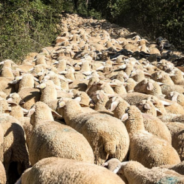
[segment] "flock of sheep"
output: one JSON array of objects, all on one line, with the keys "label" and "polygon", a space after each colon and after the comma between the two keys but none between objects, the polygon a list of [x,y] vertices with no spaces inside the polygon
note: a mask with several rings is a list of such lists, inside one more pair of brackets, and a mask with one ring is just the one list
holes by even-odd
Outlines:
[{"label": "flock of sheep", "polygon": [[[43,48],[41,53],[29,53],[20,66],[16,64],[11,60],[5,60],[0,63],[2,65],[0,83],[0,184],[58,184],[184,184],[184,179],[184,122],[184,73],[167,59],[156,60],[167,54],[170,44],[159,36],[156,43],[152,44],[135,34],[134,38],[128,30],[102,20],[85,19],[73,14],[67,14],[61,18],[61,25],[57,25],[61,32],[57,38],[55,46]],[[135,53],[139,53],[139,58],[135,57]]]}]

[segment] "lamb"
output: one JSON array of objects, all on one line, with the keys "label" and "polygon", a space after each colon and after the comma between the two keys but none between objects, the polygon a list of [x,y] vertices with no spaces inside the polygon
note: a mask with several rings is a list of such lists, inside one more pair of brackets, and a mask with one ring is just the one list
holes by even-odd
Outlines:
[{"label": "lamb", "polygon": [[[89,144],[85,138],[80,134],[70,127],[65,125],[60,124],[54,121],[50,108],[42,102],[37,102],[35,105],[35,111],[31,118],[31,123],[33,127],[29,142],[28,143],[29,151],[30,155],[29,156],[31,164],[33,165],[40,160],[44,158],[55,156],[56,157],[72,159],[80,161],[84,161],[90,163],[94,163],[94,157],[93,152]],[[37,150],[41,150],[38,153]]]},{"label": "lamb", "polygon": [[126,158],[128,150],[129,144],[129,139],[128,134],[125,127],[121,122],[121,121],[115,118],[105,114],[97,113],[99,112],[89,113],[84,113],[77,101],[73,100],[68,100],[66,101],[64,100],[59,103],[60,108],[58,112],[63,116],[66,123],[66,124],[70,126],[82,134],[83,134],[90,144],[94,152],[95,156],[95,161],[98,165],[104,162],[110,157],[114,157],[123,160]]},{"label": "lamb", "polygon": [[0,160],[0,184],[6,184],[6,175],[4,167],[2,163],[1,162]]},{"label": "lamb", "polygon": [[[124,182],[117,176],[111,172],[104,168],[96,165],[83,162],[73,161],[75,160],[64,159],[52,157],[53,158],[47,158],[42,160],[37,163],[31,168],[27,170],[22,174],[21,178],[17,184],[37,184],[37,183],[41,184],[50,183],[54,184],[63,183],[84,184],[88,183],[93,184],[103,184],[101,183],[110,184],[124,184]],[[52,174],[55,173],[54,175]]]},{"label": "lamb", "polygon": [[137,107],[133,106],[129,106],[131,107],[128,107],[128,118],[125,122],[126,127],[129,133],[130,139],[130,151],[129,160],[132,160],[137,161],[144,165],[145,167],[150,168],[162,165],[171,164],[177,164],[181,161],[175,149],[166,141],[157,137],[152,134],[149,133],[145,130],[143,122],[143,118],[140,111]]},{"label": "lamb", "polygon": [[168,169],[166,168],[160,168],[156,167],[151,169],[146,168],[140,163],[135,161],[123,162],[122,163],[119,161],[114,159],[110,159],[105,165],[113,172],[118,174],[126,183],[137,184],[148,184],[166,183],[173,182],[177,184],[182,183],[184,182],[184,177],[176,172]]}]

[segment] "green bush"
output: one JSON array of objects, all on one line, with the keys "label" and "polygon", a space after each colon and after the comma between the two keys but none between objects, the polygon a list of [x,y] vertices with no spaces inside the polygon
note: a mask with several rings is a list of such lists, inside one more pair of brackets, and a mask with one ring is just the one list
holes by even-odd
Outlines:
[{"label": "green bush", "polygon": [[12,59],[16,61],[22,61],[24,57],[27,53],[37,51],[46,46],[50,46],[53,42],[58,34],[58,30],[56,29],[56,25],[59,21],[58,13],[60,13],[63,9],[62,5],[63,1],[58,1],[59,5],[56,10],[56,4],[52,3],[55,1],[34,0],[30,1],[14,0],[5,0],[0,2],[0,61],[7,58]]}]

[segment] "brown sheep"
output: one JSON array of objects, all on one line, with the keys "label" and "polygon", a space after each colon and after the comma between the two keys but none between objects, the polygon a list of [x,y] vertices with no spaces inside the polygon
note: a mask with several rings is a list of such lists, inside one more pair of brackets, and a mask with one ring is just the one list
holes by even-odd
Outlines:
[{"label": "brown sheep", "polygon": [[42,160],[37,163],[31,168],[25,171],[21,177],[19,183],[24,184],[43,184],[50,183],[55,184],[62,183],[83,184],[89,183],[92,184],[124,184],[124,182],[117,176],[111,172],[104,168],[96,165],[83,162],[78,162],[73,160],[51,157],[53,158],[47,158]]},{"label": "brown sheep", "polygon": [[110,157],[114,157],[123,160],[126,158],[129,145],[129,138],[125,127],[121,122],[121,121],[117,119],[106,114],[102,114],[97,112],[89,113],[84,113],[77,101],[73,100],[69,100],[65,101],[61,101],[60,104],[60,108],[59,110],[61,115],[64,117],[66,124],[70,126],[76,130],[84,135],[84,136],[88,141],[93,149],[95,156],[95,160],[97,164],[99,164],[103,163]]},{"label": "brown sheep", "polygon": [[[59,123],[54,121],[51,110],[47,105],[42,102],[37,102],[35,105],[35,111],[31,118],[31,123],[33,127],[28,144],[29,150],[30,156],[29,154],[31,164],[33,165],[40,160],[44,158],[55,156],[56,157],[72,159],[80,161],[84,161],[90,163],[94,163],[94,156],[91,148],[89,144],[85,138],[80,134],[70,127]],[[41,150],[38,153],[37,150]]]},{"label": "brown sheep", "polygon": [[116,160],[109,160],[106,164],[108,168],[110,168],[112,171],[113,172],[118,174],[126,183],[133,184],[153,184],[164,183],[168,183],[172,182],[176,184],[179,184],[184,182],[184,177],[176,172],[168,169],[166,168],[160,168],[156,167],[151,169],[149,169],[145,167],[140,163],[135,161],[123,162],[121,163],[120,161]]},{"label": "brown sheep", "polygon": [[138,108],[134,106],[130,106],[128,109],[128,120],[124,122],[126,126],[130,136],[130,152],[129,159],[137,161],[144,165],[146,167],[151,168],[157,166],[171,164],[177,164],[181,161],[175,149],[166,141],[157,137],[154,135],[147,132],[144,127],[143,118]]}]

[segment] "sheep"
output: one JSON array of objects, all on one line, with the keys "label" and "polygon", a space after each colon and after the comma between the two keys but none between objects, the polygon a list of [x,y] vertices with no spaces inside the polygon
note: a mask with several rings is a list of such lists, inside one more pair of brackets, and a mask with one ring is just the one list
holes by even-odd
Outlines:
[{"label": "sheep", "polygon": [[110,85],[110,84],[101,80],[98,82],[97,83],[97,89],[99,90],[103,90],[105,93],[110,94],[114,94],[114,91]]},{"label": "sheep", "polygon": [[133,70],[130,76],[130,77],[134,79],[134,81],[139,82],[145,79],[145,72],[141,70]]},{"label": "sheep", "polygon": [[148,99],[149,95],[150,97],[151,95],[144,94],[142,93],[135,92],[131,93],[127,93],[127,95],[122,97],[125,101],[126,101],[131,105],[136,105],[140,103],[144,100]]},{"label": "sheep", "polygon": [[81,106],[84,107],[88,107],[90,104],[91,100],[89,96],[88,96],[86,92],[77,92],[74,96],[75,100],[78,100]]},{"label": "sheep", "polygon": [[54,84],[53,81],[49,80],[45,83],[43,83],[38,86],[37,87],[41,89],[41,94],[40,101],[41,101],[45,103],[51,108],[54,110],[57,108],[57,92]]},{"label": "sheep", "polygon": [[125,114],[125,110],[126,110],[128,106],[129,108],[129,104],[125,101],[119,97],[114,96],[112,99],[112,101],[109,108],[110,111],[113,112],[114,116],[115,117],[121,120],[121,121],[125,121],[124,120],[125,117],[123,115]]},{"label": "sheep", "polygon": [[16,93],[13,93],[9,96],[11,97],[7,99],[7,102],[11,105],[11,109],[10,114],[12,116],[18,120],[19,120],[19,121],[24,129],[26,136],[26,140],[30,138],[29,137],[32,127],[30,123],[30,118],[28,117],[24,117],[24,114],[28,114],[28,110],[24,109],[17,104],[19,104],[21,99],[20,100],[20,96]]},{"label": "sheep", "polygon": [[159,119],[164,122],[179,122],[184,123],[184,115],[172,114],[167,114],[160,116]]},{"label": "sheep", "polygon": [[34,184],[38,183],[41,184],[50,183],[54,184],[63,183],[84,184],[88,183],[93,184],[100,184],[104,183],[109,184],[124,184],[124,182],[117,176],[111,172],[104,168],[96,165],[83,162],[78,162],[73,160],[57,158],[56,157],[52,157],[50,158],[46,158],[42,160],[37,163],[31,168],[25,171],[21,177],[21,178],[19,183],[24,184]]},{"label": "sheep", "polygon": [[151,75],[152,79],[158,82],[165,83],[163,84],[170,85],[174,85],[174,83],[170,77],[169,74],[168,74],[163,71],[160,71],[156,72]]},{"label": "sheep", "polygon": [[158,83],[150,79],[144,79],[135,86],[134,91],[137,92],[148,94],[155,96],[163,96],[162,94],[163,90],[162,92],[161,88]]},{"label": "sheep", "polygon": [[132,78],[128,78],[130,79],[127,79],[125,84],[126,90],[126,91],[130,93],[131,92],[133,92],[135,87],[137,83],[138,82],[135,82]]},{"label": "sheep", "polygon": [[154,115],[152,116],[157,116],[157,112],[154,105],[153,105],[151,101],[147,100],[143,100],[141,103],[137,104],[137,106],[140,110],[140,111],[144,113]]},{"label": "sheep", "polygon": [[[0,126],[2,127],[4,134],[4,141],[3,145],[4,159],[3,161],[7,175],[8,181],[9,183],[9,179],[12,183],[17,178],[16,174],[20,175],[24,170],[28,168],[29,165],[28,152],[26,144],[25,135],[24,131],[19,121],[11,116],[7,114],[1,114],[0,121]],[[12,170],[13,168],[10,167],[12,162],[17,163],[16,170],[16,172],[17,173],[14,173],[15,170],[15,167],[12,174]],[[12,176],[13,172],[15,176]],[[8,135],[7,133],[8,131]]]},{"label": "sheep", "polygon": [[173,80],[174,84],[183,85],[184,83],[183,72],[180,70],[176,68],[175,68],[168,74],[170,75],[172,80]]},{"label": "sheep", "polygon": [[[59,123],[54,121],[50,108],[42,102],[37,102],[35,105],[35,111],[31,118],[31,123],[33,126],[32,132],[28,143],[29,151],[29,156],[31,164],[33,165],[40,160],[44,158],[55,156],[56,157],[72,159],[80,161],[84,161],[90,163],[94,163],[94,157],[93,152],[89,144],[85,138],[80,134],[76,131],[70,127]],[[38,148],[41,151],[37,152]]]},{"label": "sheep", "polygon": [[103,112],[107,110],[105,107],[107,102],[108,102],[109,98],[107,94],[106,93],[105,94],[103,90],[99,90],[91,96],[93,103],[94,101],[95,106],[95,110],[98,111],[102,111],[100,112],[104,111]]},{"label": "sheep", "polygon": [[120,95],[126,95],[127,93],[126,88],[125,90],[124,84],[120,81],[116,79],[110,82],[110,84],[111,87],[114,87],[114,92]]},{"label": "sheep", "polygon": [[164,115],[168,113],[177,114],[183,114],[184,112],[183,107],[177,103],[175,102],[170,101],[170,100],[159,98],[159,99],[153,96],[154,97],[149,97],[149,101],[150,99],[151,101],[157,109],[160,114]]},{"label": "sheep", "polygon": [[[147,132],[152,133],[152,134],[171,143],[171,135],[168,129],[164,123],[156,117],[154,115],[146,114],[142,114],[144,126]],[[127,102],[118,97],[114,97],[112,98],[111,109],[109,110],[113,111],[115,117],[123,121],[126,119],[127,115],[125,115],[125,113],[126,109],[130,106]],[[149,108],[148,110],[152,109],[152,112],[153,110],[155,114],[156,112],[155,108],[151,102],[147,104],[147,101],[143,101],[143,104],[149,106]]]},{"label": "sheep", "polygon": [[2,163],[1,162],[0,160],[0,183],[2,184],[6,184],[7,179],[6,181],[6,175],[4,167]]},{"label": "sheep", "polygon": [[1,73],[1,77],[3,77],[13,80],[14,78],[14,76],[11,68],[9,67],[5,67],[3,66]]},{"label": "sheep", "polygon": [[34,78],[32,74],[26,74],[22,76],[22,78],[19,83],[19,87],[18,92],[19,92],[24,88],[33,88],[34,86]]},{"label": "sheep", "polygon": [[4,77],[0,77],[0,91],[1,91],[8,95],[13,92],[15,91],[14,86],[11,86],[12,82],[12,80]]},{"label": "sheep", "polygon": [[140,163],[135,161],[123,162],[121,164],[121,162],[117,160],[111,159],[104,165],[107,166],[113,173],[117,173],[126,183],[137,184],[145,184],[150,183],[148,184],[165,183],[169,183],[171,182],[179,184],[184,182],[184,177],[176,172],[168,169],[166,168],[160,168],[156,167],[151,169],[149,169],[145,167]]},{"label": "sheep", "polygon": [[21,99],[20,105],[25,109],[29,110],[36,102],[40,100],[40,98],[41,94],[39,89],[31,88],[23,88],[22,90],[18,92],[18,94],[22,100]]},{"label": "sheep", "polygon": [[137,161],[144,165],[145,167],[150,168],[162,165],[171,164],[177,164],[181,161],[175,149],[166,141],[157,137],[152,134],[147,132],[144,127],[143,118],[140,111],[137,107],[133,106],[129,106],[128,109],[127,114],[128,112],[128,118],[125,122],[126,127],[129,133],[130,139],[130,149],[129,160],[132,160]]},{"label": "sheep", "polygon": [[184,149],[183,140],[183,136],[184,124],[177,122],[170,122],[166,123],[166,125],[171,133],[172,137],[172,146],[175,148],[179,155],[182,162],[184,159],[184,154],[183,147]]},{"label": "sheep", "polygon": [[145,113],[142,114],[144,126],[146,130],[147,131],[152,134],[166,141],[171,144],[171,140],[172,140],[171,134],[168,128],[165,123],[162,122],[159,118],[154,116],[150,114],[143,114]]},{"label": "sheep", "polygon": [[128,134],[125,127],[121,122],[121,121],[115,118],[105,114],[101,114],[97,112],[91,113],[83,113],[83,111],[77,101],[73,100],[64,100],[59,103],[60,111],[58,111],[62,116],[67,124],[82,134],[83,134],[90,144],[94,152],[95,156],[95,163],[100,164],[104,162],[110,157],[114,157],[123,160],[126,158],[128,150],[129,144],[129,139]]},{"label": "sheep", "polygon": [[166,98],[175,102],[176,102],[183,107],[184,107],[184,95],[179,93],[175,91],[171,92],[166,96]]}]

